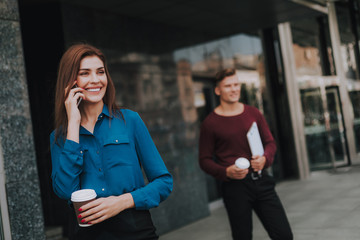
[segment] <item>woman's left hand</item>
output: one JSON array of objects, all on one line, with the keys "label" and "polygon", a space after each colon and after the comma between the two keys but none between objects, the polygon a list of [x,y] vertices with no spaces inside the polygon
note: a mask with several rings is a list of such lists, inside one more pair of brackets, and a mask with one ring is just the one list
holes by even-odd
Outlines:
[{"label": "woman's left hand", "polygon": [[135,207],[134,201],[130,193],[128,193],[118,196],[111,196],[104,198],[100,198],[82,206],[80,212],[79,208],[80,215],[76,217],[81,218],[84,223],[96,224],[101,222],[114,216],[126,209]]}]

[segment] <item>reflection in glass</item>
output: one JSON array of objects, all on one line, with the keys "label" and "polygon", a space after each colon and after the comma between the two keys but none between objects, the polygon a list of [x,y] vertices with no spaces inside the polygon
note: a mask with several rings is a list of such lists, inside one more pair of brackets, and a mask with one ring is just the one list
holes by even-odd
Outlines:
[{"label": "reflection in glass", "polygon": [[324,114],[324,110],[322,106],[322,101],[320,92],[320,88],[315,88],[313,89],[305,89],[301,90],[301,101],[304,114],[305,132],[306,141],[309,161],[310,161],[310,168],[313,169],[320,165],[329,165],[331,157],[328,148],[328,144],[326,131],[325,124]]},{"label": "reflection in glass", "polygon": [[[238,77],[241,83],[241,102],[257,107],[267,117],[266,101],[265,90],[265,72],[262,45],[260,37],[255,35],[239,34],[230,37],[198,45],[177,50],[173,53],[175,62],[185,61],[191,64],[191,76],[193,81],[194,103],[200,124],[210,112],[219,104],[219,100],[214,93],[214,79],[216,72],[224,68],[235,68]],[[213,201],[220,198],[219,184],[211,177],[206,175],[207,188],[209,201]]]},{"label": "reflection in glass", "polygon": [[322,16],[315,18],[310,18],[290,23],[293,37],[293,48],[295,59],[295,66],[298,84],[300,91],[304,122],[304,127],[308,157],[311,170],[334,167],[348,163],[347,154],[342,111],[340,101],[340,97],[338,88],[340,81],[335,75],[336,74],[330,44],[329,33],[326,22],[326,17]]},{"label": "reflection in glass", "polygon": [[346,155],[346,149],[344,131],[344,125],[342,117],[342,112],[341,108],[340,99],[339,88],[336,86],[327,86],[326,89],[326,94],[327,106],[329,117],[330,128],[329,131],[329,136],[334,152],[336,161],[342,161]]},{"label": "reflection in glass", "polygon": [[218,103],[209,95],[213,95],[213,80],[216,72],[224,68],[235,68],[238,76],[242,85],[241,92],[241,101],[245,103],[256,107],[266,114],[266,109],[263,108],[263,104],[265,91],[265,75],[264,62],[262,54],[261,38],[255,35],[239,34],[230,37],[186,48],[180,49],[174,52],[174,58],[176,62],[183,61],[188,61],[191,65],[192,76],[194,83],[195,106],[199,108],[204,108],[207,101],[211,101],[211,107],[214,108]]},{"label": "reflection in glass", "polygon": [[340,101],[339,89],[337,85],[332,83],[335,82],[336,78],[330,77],[308,77],[307,81],[302,80],[301,96],[301,100],[304,117],[305,133],[308,156],[311,170],[327,168],[337,166],[346,163],[347,159],[346,145],[342,112]]},{"label": "reflection in glass", "polygon": [[355,140],[356,151],[360,156],[360,96],[359,98],[360,90],[360,53],[359,47],[360,25],[358,23],[360,12],[358,7],[353,9],[347,5],[351,2],[356,6],[359,6],[360,1],[354,1],[356,2],[349,1],[340,2],[336,2],[336,10],[337,18],[339,26],[339,30],[341,45],[341,50],[345,72],[346,73],[348,90],[350,99],[352,106],[354,114],[354,120],[353,125]]},{"label": "reflection in glass", "polygon": [[337,2],[336,5],[336,11],[337,19],[339,27],[339,32],[341,44],[340,48],[343,61],[342,61],[346,76],[349,79],[356,79],[359,77],[357,73],[356,66],[355,48],[356,40],[351,28],[351,21],[349,12],[348,3],[344,2]]},{"label": "reflection in glass", "polygon": [[293,48],[295,59],[296,74],[299,76],[308,75],[316,76],[335,75],[335,70],[331,47],[331,44],[328,26],[327,16],[320,16],[316,18],[309,18],[291,22],[291,29],[293,41]]},{"label": "reflection in glass", "polygon": [[355,90],[349,92],[350,98],[353,106],[354,116],[354,133],[355,137],[356,149],[359,154],[360,150],[360,91],[355,91]]}]

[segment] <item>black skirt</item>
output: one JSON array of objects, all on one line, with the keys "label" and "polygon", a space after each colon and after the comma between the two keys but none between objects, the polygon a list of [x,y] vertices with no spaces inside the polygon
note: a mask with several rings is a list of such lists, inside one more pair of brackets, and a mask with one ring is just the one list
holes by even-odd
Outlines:
[{"label": "black skirt", "polygon": [[77,223],[76,218],[74,212],[72,212],[71,221],[72,222],[69,228],[69,239],[72,240],[118,240],[118,239],[125,240],[157,240],[158,238],[156,233],[156,229],[153,224],[149,210],[128,209],[123,211],[117,215],[102,222],[89,227],[80,227]]}]

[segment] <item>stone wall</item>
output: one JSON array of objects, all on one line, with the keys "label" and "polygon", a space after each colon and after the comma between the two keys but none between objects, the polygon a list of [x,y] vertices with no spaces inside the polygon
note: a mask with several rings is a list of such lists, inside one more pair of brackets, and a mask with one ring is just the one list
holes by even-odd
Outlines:
[{"label": "stone wall", "polygon": [[13,0],[5,0],[0,2],[0,80],[1,84],[0,93],[0,133],[2,153],[0,157],[3,161],[5,178],[6,179],[5,186],[6,191],[12,239],[29,239],[40,240],[45,238],[38,177],[32,131],[27,88],[21,38],[17,1]]}]

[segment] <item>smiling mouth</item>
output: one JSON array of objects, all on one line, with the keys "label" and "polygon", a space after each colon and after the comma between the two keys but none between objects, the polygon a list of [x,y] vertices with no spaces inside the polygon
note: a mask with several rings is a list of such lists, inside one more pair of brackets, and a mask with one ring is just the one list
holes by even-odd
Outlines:
[{"label": "smiling mouth", "polygon": [[101,90],[101,88],[93,88],[91,89],[87,89],[87,91],[92,92],[97,92]]}]

